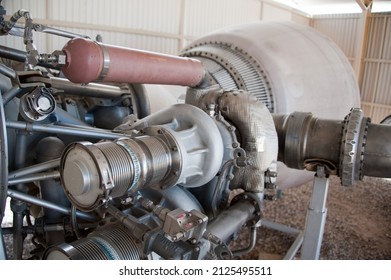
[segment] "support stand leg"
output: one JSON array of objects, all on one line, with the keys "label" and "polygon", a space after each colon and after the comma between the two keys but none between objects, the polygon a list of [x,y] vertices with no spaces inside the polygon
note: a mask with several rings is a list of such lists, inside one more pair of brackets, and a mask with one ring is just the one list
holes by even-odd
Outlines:
[{"label": "support stand leg", "polygon": [[322,166],[318,166],[316,174],[314,178],[313,188],[313,192],[310,204],[307,213],[306,223],[304,233],[304,238],[302,247],[301,252],[301,259],[306,260],[314,260],[319,259],[320,251],[321,246],[324,232],[324,227],[326,219],[327,212],[326,203],[329,181],[328,177],[325,172],[325,168]]}]

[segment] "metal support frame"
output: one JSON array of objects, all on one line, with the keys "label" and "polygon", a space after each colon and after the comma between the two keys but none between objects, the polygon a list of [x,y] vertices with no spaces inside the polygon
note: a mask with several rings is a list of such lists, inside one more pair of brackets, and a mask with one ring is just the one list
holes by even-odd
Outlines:
[{"label": "metal support frame", "polygon": [[261,221],[261,225],[268,228],[288,234],[296,236],[294,243],[291,246],[283,258],[285,260],[291,260],[293,259],[300,248],[303,242],[303,231],[281,224],[267,220],[263,219]]},{"label": "metal support frame", "polygon": [[326,202],[329,183],[328,175],[326,174],[324,166],[318,166],[317,171],[314,177],[312,197],[307,211],[307,215],[305,227],[303,231],[298,229],[292,228],[285,225],[274,222],[268,220],[262,219],[261,225],[268,228],[295,236],[295,240],[283,258],[285,260],[293,260],[301,246],[301,259],[306,260],[315,260],[319,259],[320,251],[323,238],[325,224],[327,213]]},{"label": "metal support frame", "polygon": [[306,223],[304,231],[304,238],[302,247],[301,252],[301,259],[306,260],[315,259],[319,259],[320,252],[323,236],[327,212],[326,204],[329,182],[324,166],[318,166],[317,171],[314,178],[312,198],[307,212],[307,216]]}]

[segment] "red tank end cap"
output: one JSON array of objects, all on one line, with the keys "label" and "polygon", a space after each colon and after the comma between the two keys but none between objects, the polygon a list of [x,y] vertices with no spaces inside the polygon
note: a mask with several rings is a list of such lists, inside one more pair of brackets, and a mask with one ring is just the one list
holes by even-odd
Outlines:
[{"label": "red tank end cap", "polygon": [[63,51],[66,55],[66,63],[62,70],[63,74],[73,83],[87,83],[92,82],[98,79],[103,68],[104,58],[103,53],[100,47],[97,43],[90,40],[85,39],[81,38],[71,39],[63,48]]}]

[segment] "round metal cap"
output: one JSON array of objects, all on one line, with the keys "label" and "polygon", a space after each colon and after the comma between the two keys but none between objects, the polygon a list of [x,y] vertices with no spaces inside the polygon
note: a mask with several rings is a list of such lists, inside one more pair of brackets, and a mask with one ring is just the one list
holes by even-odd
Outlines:
[{"label": "round metal cap", "polygon": [[93,210],[94,206],[99,198],[102,196],[101,181],[98,167],[91,152],[88,148],[88,145],[84,145],[80,143],[66,147],[67,149],[63,156],[61,174],[62,181],[67,194],[74,205],[81,210]]}]

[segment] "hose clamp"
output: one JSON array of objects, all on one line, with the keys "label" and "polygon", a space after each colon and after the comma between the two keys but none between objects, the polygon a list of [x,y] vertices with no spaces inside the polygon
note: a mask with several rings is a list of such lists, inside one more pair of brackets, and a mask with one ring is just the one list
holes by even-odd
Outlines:
[{"label": "hose clamp", "polygon": [[103,55],[103,62],[104,62],[102,70],[98,79],[101,80],[103,80],[107,75],[109,70],[110,64],[110,57],[108,52],[104,44],[98,43],[97,43],[100,47],[102,51]]}]

